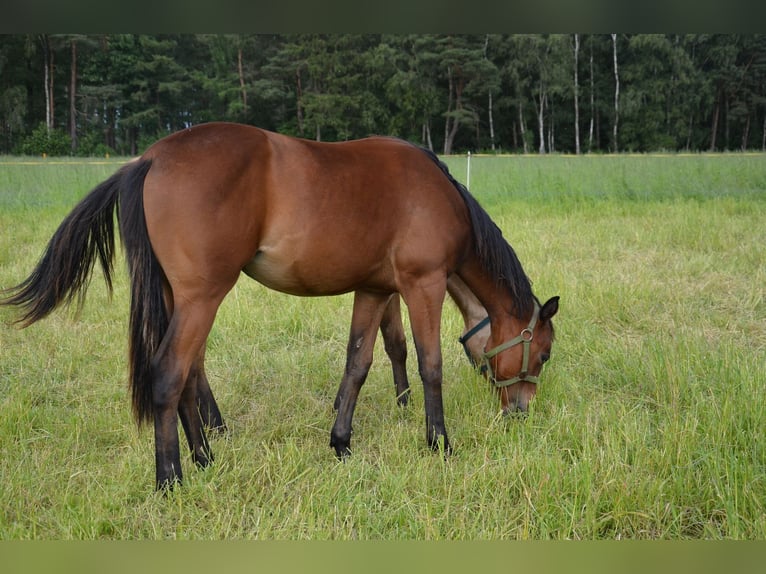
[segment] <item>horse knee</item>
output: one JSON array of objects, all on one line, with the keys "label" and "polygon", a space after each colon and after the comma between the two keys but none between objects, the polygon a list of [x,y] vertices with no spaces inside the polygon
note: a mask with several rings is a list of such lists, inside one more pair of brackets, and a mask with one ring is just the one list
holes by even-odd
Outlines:
[{"label": "horse knee", "polygon": [[419,374],[422,380],[425,385],[441,385],[442,379],[442,368],[441,361],[440,361],[429,364],[419,366]]}]

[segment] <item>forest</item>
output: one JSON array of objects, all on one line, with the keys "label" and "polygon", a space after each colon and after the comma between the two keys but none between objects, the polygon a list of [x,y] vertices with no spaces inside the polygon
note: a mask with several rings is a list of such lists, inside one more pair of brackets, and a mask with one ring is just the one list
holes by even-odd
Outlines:
[{"label": "forest", "polygon": [[0,154],[101,156],[137,154],[163,135],[206,121],[235,121],[320,141],[338,141],[378,134],[402,137],[442,154],[470,152],[509,153],[576,153],[766,150],[766,35],[706,34],[416,34],[188,34],[150,35],[0,34]]}]

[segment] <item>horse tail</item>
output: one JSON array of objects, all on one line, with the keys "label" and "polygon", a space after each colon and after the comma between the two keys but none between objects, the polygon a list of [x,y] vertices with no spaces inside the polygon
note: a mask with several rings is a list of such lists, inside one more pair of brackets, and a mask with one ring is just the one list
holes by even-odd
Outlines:
[{"label": "horse tail", "polygon": [[129,325],[129,378],[134,414],[139,424],[151,420],[153,413],[152,382],[152,361],[169,326],[168,312],[163,294],[164,274],[151,246],[144,216],[143,188],[145,176],[151,166],[151,160],[140,160],[127,175],[121,192],[119,216],[120,231],[126,255],[131,287]]},{"label": "horse tail", "polygon": [[67,216],[54,234],[33,272],[20,284],[7,290],[0,304],[21,307],[23,315],[15,322],[26,327],[45,317],[62,304],[69,305],[76,298],[82,307],[96,261],[100,262],[108,290],[111,295],[115,247],[114,220],[117,212],[120,232],[127,257],[131,283],[130,344],[130,382],[134,413],[140,423],[152,416],[151,361],[167,328],[168,320],[163,295],[163,274],[150,244],[143,211],[143,182],[152,162],[143,160],[129,163],[91,191]]},{"label": "horse tail", "polygon": [[43,254],[32,273],[23,282],[5,291],[5,295],[0,304],[16,306],[22,309],[22,315],[14,322],[26,327],[45,317],[63,303],[69,305],[76,297],[81,308],[96,260],[100,262],[108,289],[111,295],[114,251],[114,213],[118,203],[120,184],[124,173],[119,171],[91,191],[70,213],[62,222],[50,240]]}]

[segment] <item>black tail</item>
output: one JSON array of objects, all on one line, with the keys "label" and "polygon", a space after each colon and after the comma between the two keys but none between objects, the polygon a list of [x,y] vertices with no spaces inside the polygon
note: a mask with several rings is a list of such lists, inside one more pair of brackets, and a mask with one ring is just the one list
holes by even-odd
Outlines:
[{"label": "black tail", "polygon": [[84,198],[63,221],[51,239],[42,257],[29,277],[17,286],[6,291],[6,297],[0,300],[0,304],[19,306],[23,313],[16,322],[25,327],[45,317],[62,303],[70,304],[77,296],[80,306],[83,302],[96,260],[100,261],[108,288],[111,293],[114,252],[114,214],[119,198],[119,192],[123,174],[122,169],[97,187]]},{"label": "black tail", "polygon": [[151,420],[153,413],[152,386],[152,360],[168,328],[168,316],[163,295],[164,276],[150,243],[144,214],[143,193],[143,181],[151,165],[150,161],[142,160],[126,175],[121,200],[119,217],[120,231],[126,254],[131,284],[129,331],[129,349],[130,381],[133,410],[139,424]]},{"label": "black tail", "polygon": [[140,161],[125,166],[89,193],[60,224],[34,270],[26,280],[6,292],[0,304],[20,307],[23,313],[17,322],[25,327],[45,317],[60,305],[72,303],[76,297],[82,305],[96,260],[100,262],[108,288],[111,293],[115,247],[114,234],[114,215],[118,212],[119,226],[126,253],[131,281],[130,345],[130,381],[134,411],[139,423],[152,416],[151,360],[167,328],[168,322],[162,289],[163,275],[149,242],[143,211],[143,182],[152,162]]},{"label": "black tail", "polygon": [[512,293],[517,314],[522,315],[532,308],[534,300],[531,283],[511,245],[505,240],[500,229],[492,220],[488,214],[468,190],[451,175],[447,167],[434,153],[427,149],[421,148],[442,171],[462,197],[468,209],[472,224],[476,253],[484,269],[499,282],[507,287]]}]

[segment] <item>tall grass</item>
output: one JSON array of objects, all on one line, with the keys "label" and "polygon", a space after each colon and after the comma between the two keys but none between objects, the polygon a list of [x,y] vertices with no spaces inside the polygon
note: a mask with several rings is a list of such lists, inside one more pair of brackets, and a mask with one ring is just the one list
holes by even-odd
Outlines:
[{"label": "tall grass", "polygon": [[[489,211],[519,255],[539,297],[561,295],[556,344],[528,418],[501,418],[498,401],[469,367],[456,340],[462,327],[454,306],[445,304],[443,331],[446,418],[456,453],[446,461],[426,448],[422,396],[413,355],[409,368],[415,396],[407,410],[396,407],[391,374],[379,341],[374,364],[357,406],[352,458],[337,463],[329,446],[333,399],[342,370],[351,309],[351,296],[306,300],[275,293],[247,279],[240,281],[222,306],[208,343],[207,368],[231,433],[211,439],[217,462],[206,471],[196,471],[185,457],[185,485],[166,498],[153,493],[152,432],[137,429],[131,419],[126,383],[126,273],[119,273],[111,303],[97,275],[79,317],[63,311],[22,332],[9,326],[13,313],[0,309],[0,539],[45,538],[451,539],[760,538],[766,537],[766,304],[766,162],[764,156],[556,157],[472,158],[471,190]],[[76,200],[115,169],[115,165],[17,165],[0,160],[0,289],[24,279],[56,227]],[[453,174],[464,180],[465,158],[448,158]]]}]

